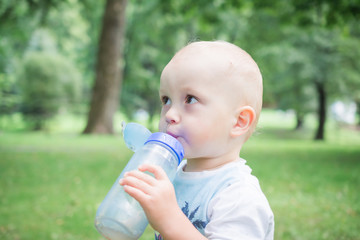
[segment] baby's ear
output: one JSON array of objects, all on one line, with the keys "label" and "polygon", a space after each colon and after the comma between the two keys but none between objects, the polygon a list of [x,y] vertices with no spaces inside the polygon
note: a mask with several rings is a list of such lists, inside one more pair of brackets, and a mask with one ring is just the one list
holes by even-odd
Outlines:
[{"label": "baby's ear", "polygon": [[252,107],[248,106],[243,106],[237,110],[235,118],[235,123],[231,131],[231,136],[233,137],[237,137],[242,135],[248,131],[252,125],[256,117],[256,115],[255,111]]}]

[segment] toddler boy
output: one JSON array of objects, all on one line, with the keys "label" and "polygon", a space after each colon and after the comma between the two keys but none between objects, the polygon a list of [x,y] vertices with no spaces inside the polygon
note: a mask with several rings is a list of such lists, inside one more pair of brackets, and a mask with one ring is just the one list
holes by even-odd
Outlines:
[{"label": "toddler boy", "polygon": [[[163,104],[159,127],[160,131],[168,133],[179,140],[184,148],[186,159],[180,165],[173,184],[169,180],[161,168],[153,165],[142,165],[138,171],[128,172],[120,182],[126,192],[137,200],[143,208],[151,225],[159,234],[155,238],[168,240],[177,239],[181,240],[210,239],[232,240],[239,239],[273,239],[274,231],[274,217],[268,202],[261,189],[257,178],[251,175],[251,170],[240,156],[240,150],[252,133],[258,120],[262,104],[262,76],[256,63],[245,51],[230,43],[219,41],[213,42],[194,42],[180,50],[171,60],[163,70],[160,82],[160,97]],[[146,171],[153,173],[155,178],[143,173]]]}]

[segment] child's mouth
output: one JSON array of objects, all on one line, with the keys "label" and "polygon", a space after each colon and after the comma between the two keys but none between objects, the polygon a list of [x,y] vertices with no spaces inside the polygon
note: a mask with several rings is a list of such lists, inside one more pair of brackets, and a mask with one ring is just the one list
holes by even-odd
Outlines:
[{"label": "child's mouth", "polygon": [[170,132],[167,132],[167,134],[175,138],[176,140],[178,137],[178,136]]}]

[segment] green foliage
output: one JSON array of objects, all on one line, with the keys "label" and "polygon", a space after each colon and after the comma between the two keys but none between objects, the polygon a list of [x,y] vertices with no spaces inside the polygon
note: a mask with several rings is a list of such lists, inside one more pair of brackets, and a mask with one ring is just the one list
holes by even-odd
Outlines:
[{"label": "green foliage", "polygon": [[340,89],[339,87],[340,93],[338,97],[339,99],[345,95],[350,99],[355,100],[355,102],[360,103],[360,79],[359,75],[360,63],[359,59],[360,53],[360,43],[359,39],[360,35],[360,25],[355,22],[351,22],[345,32],[343,36],[341,36],[339,43],[340,61],[338,79],[342,79]]},{"label": "green foliage", "polygon": [[20,103],[20,97],[18,93],[18,90],[16,86],[16,80],[13,76],[9,75],[1,74],[0,72],[0,114],[10,114],[18,110],[18,107]]},{"label": "green foliage", "polygon": [[[356,90],[348,88],[360,83],[359,72],[354,72],[354,66],[356,62],[354,56],[360,57],[358,51],[346,51],[348,45],[352,45],[356,49],[355,45],[359,44],[355,26],[359,25],[352,12],[353,6],[349,2],[343,1],[339,4],[326,1],[299,1],[295,0],[284,2],[278,5],[263,5],[257,2],[259,11],[252,18],[268,19],[263,26],[272,28],[265,29],[254,25],[252,35],[254,39],[262,39],[266,41],[256,43],[260,48],[255,51],[264,79],[264,106],[275,106],[281,109],[291,109],[295,111],[300,121],[307,114],[316,111],[320,112],[318,97],[319,86],[320,84],[328,101],[324,104],[329,104],[336,99],[347,99],[351,101],[356,101]],[[339,6],[345,15],[340,16],[333,6]],[[274,15],[274,10],[281,8],[280,14]]]},{"label": "green foliage", "polygon": [[[220,39],[232,42],[247,50],[259,64],[264,78],[264,105],[284,109],[293,109],[300,115],[304,115],[315,110],[316,103],[314,80],[326,82],[326,90],[330,100],[346,99],[358,102],[359,68],[358,64],[359,54],[359,1],[296,0],[269,2],[259,0],[229,1],[188,1],[134,0],[128,1],[125,46],[124,79],[121,97],[121,108],[130,117],[139,109],[145,109],[151,116],[156,116],[159,110],[158,89],[160,75],[163,68],[177,50],[191,41]],[[54,40],[53,45],[58,54],[70,61],[80,72],[82,81],[82,92],[88,95],[82,100],[84,105],[88,103],[94,74],[94,68],[97,51],[98,38],[105,1],[86,0],[56,1],[52,0],[22,1],[18,2],[5,0],[0,0],[0,56],[0,109],[2,114],[17,111],[20,94],[15,81],[16,71],[25,53],[34,46],[31,37],[39,27],[47,28]]]},{"label": "green foliage", "polygon": [[50,10],[48,16],[46,27],[49,31],[51,28],[51,33],[54,37],[58,52],[69,60],[80,72],[82,76],[84,91],[88,91],[93,80],[93,67],[97,50],[98,31],[100,30],[99,26],[101,22],[101,17],[103,4],[103,1],[92,1],[92,6],[84,5],[87,1],[76,1],[59,1],[59,6]]},{"label": "green foliage", "polygon": [[38,30],[34,35],[27,54],[25,55],[18,78],[21,91],[21,101],[23,114],[34,124],[33,128],[37,130],[42,129],[45,121],[53,116],[62,108],[74,104],[79,97],[81,77],[70,61],[58,54],[51,38],[49,38],[45,30]]}]

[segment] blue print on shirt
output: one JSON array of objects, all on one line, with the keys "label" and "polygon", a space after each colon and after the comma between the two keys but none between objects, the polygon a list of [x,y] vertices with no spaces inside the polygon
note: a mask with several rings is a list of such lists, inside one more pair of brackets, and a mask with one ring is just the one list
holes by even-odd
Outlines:
[{"label": "blue print on shirt", "polygon": [[193,210],[193,211],[189,213],[189,206],[188,202],[185,201],[185,206],[181,209],[183,212],[197,229],[204,229],[206,225],[206,222],[199,219],[194,219],[195,215],[198,210],[200,206],[199,206]]},{"label": "blue print on shirt", "polygon": [[[206,222],[199,219],[194,219],[195,216],[200,206],[197,207],[192,211],[190,213],[189,206],[188,202],[185,201],[185,206],[181,209],[183,212],[192,223],[194,227],[198,229],[198,230],[203,229],[206,227]],[[156,234],[155,232],[155,240],[163,240],[162,236],[160,234]]]},{"label": "blue print on shirt", "polygon": [[155,233],[155,240],[164,240],[160,234]]}]

